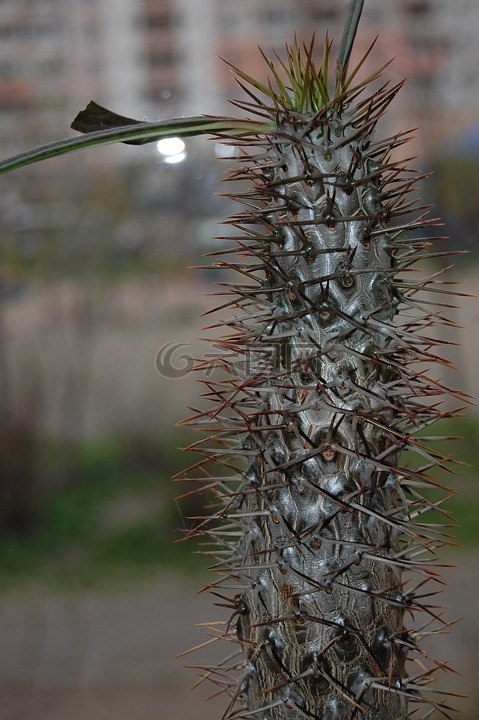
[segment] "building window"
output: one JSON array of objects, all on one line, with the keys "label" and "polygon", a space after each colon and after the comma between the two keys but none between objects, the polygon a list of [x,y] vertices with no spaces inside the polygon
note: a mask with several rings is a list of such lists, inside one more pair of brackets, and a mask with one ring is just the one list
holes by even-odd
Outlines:
[{"label": "building window", "polygon": [[330,7],[324,7],[316,7],[312,12],[312,20],[319,25],[336,22],[338,18],[338,8]]},{"label": "building window", "polygon": [[405,12],[411,16],[418,18],[423,17],[429,14],[431,10],[431,5],[430,0],[410,0],[404,4],[404,8]]},{"label": "building window", "polygon": [[172,49],[168,48],[159,48],[152,50],[149,54],[149,61],[151,65],[156,66],[167,66],[179,63],[181,59],[178,52],[176,52]]}]

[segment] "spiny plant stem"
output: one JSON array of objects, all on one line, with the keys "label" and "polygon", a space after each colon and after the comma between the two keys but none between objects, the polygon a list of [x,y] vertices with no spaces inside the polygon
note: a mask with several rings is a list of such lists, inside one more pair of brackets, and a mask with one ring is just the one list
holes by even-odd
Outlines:
[{"label": "spiny plant stem", "polygon": [[[375,139],[375,127],[402,84],[366,92],[379,73],[359,82],[357,67],[344,76],[362,5],[352,2],[336,89],[327,88],[331,44],[327,38],[319,67],[314,62],[314,44],[286,46],[285,57],[266,61],[272,77],[266,85],[237,70],[238,80],[250,98],[235,105],[274,122],[274,128],[230,141],[245,150],[240,167],[229,179],[249,183],[243,192],[229,195],[244,208],[231,218],[233,247],[214,253],[217,268],[238,274],[220,286],[233,316],[216,324],[230,333],[214,340],[220,355],[199,368],[208,370],[204,396],[206,406],[186,422],[206,436],[190,448],[201,455],[190,478],[213,494],[211,518],[204,518],[192,535],[200,535],[220,577],[206,588],[233,611],[223,637],[235,645],[229,661],[205,669],[205,676],[231,698],[224,719],[305,720],[426,720],[434,709],[449,719],[450,706],[426,687],[444,665],[426,656],[419,639],[448,627],[441,610],[427,602],[436,581],[437,550],[447,542],[447,530],[424,519],[434,509],[449,520],[432,470],[447,467],[449,460],[416,434],[449,413],[441,408],[441,395],[456,397],[425,371],[432,363],[447,364],[434,351],[441,343],[429,334],[430,327],[447,321],[429,308],[421,293],[436,289],[436,273],[431,279],[409,280],[407,273],[435,240],[411,238],[409,231],[434,227],[410,196],[420,178],[391,153],[407,139],[401,134],[383,141]],[[421,631],[409,623],[409,615],[423,616]],[[216,366],[224,373],[218,380],[210,373]]]}]

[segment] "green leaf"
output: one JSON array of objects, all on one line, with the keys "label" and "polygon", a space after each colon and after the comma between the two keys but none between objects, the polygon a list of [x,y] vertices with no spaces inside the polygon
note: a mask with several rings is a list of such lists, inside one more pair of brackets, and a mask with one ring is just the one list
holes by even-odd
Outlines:
[{"label": "green leaf", "polygon": [[[88,133],[101,130],[109,129],[141,124],[141,121],[120,115],[106,108],[91,100],[85,109],[79,112],[71,124],[71,128],[82,133]],[[132,141],[136,144],[140,141]]]},{"label": "green leaf", "polygon": [[[118,142],[133,144],[144,144],[156,141],[164,137],[175,136],[185,137],[207,134],[229,137],[233,135],[253,135],[271,129],[272,125],[250,120],[242,120],[230,117],[216,116],[183,117],[153,122],[143,122],[124,117],[103,108],[95,103],[91,103],[78,115],[73,124],[74,128],[84,132],[89,122],[92,129],[82,136],[63,139],[31,149],[0,162],[0,174],[31,164],[75,151]],[[99,126],[105,129],[94,130],[94,128]]]},{"label": "green leaf", "polygon": [[227,60],[222,58],[223,62],[227,65],[233,70],[235,74],[242,78],[247,84],[255,88],[266,96],[270,96],[270,89],[259,81],[236,66]]},{"label": "green leaf", "polygon": [[338,89],[343,83],[347,75],[349,62],[364,4],[364,0],[350,0],[350,4],[343,28],[338,54],[338,76],[337,81]]}]

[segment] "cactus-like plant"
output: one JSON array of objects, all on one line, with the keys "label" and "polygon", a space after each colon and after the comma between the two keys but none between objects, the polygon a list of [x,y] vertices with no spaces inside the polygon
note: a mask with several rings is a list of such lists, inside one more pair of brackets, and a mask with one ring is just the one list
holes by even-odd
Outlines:
[{"label": "cactus-like plant", "polygon": [[207,436],[193,447],[202,455],[188,475],[213,494],[214,513],[200,521],[193,533],[203,535],[220,577],[207,588],[232,614],[225,631],[214,635],[232,640],[233,652],[220,666],[205,668],[205,676],[231,697],[224,718],[353,720],[427,719],[436,711],[450,718],[448,703],[428,685],[445,665],[433,659],[420,644],[424,637],[448,626],[441,609],[435,605],[437,550],[448,541],[444,529],[428,512],[439,509],[445,491],[434,478],[434,470],[447,462],[423,432],[439,419],[453,414],[440,403],[451,393],[427,368],[442,363],[431,328],[450,322],[442,316],[448,291],[439,272],[413,279],[415,263],[440,255],[420,233],[434,225],[411,195],[419,178],[395,152],[407,139],[406,133],[378,140],[375,127],[401,86],[380,85],[380,71],[359,81],[362,62],[349,73],[348,60],[363,2],[352,1],[333,80],[330,84],[331,44],[327,36],[321,61],[316,65],[314,44],[286,46],[285,58],[267,59],[271,79],[264,85],[236,69],[237,77],[250,99],[235,103],[254,117],[241,121],[230,118],[189,118],[163,123],[136,123],[91,104],[73,126],[88,134],[81,140],[67,140],[2,164],[4,170],[75,148],[114,141],[149,142],[164,134],[214,133],[242,150],[240,166],[229,178],[246,182],[245,190],[232,196],[245,208],[231,218],[233,247],[215,252],[215,265],[237,274],[223,284],[226,336],[219,340],[220,356],[202,367],[220,366],[223,375],[205,380],[207,406],[188,420]]},{"label": "cactus-like plant", "polygon": [[[207,440],[194,446],[202,455],[193,475],[216,494],[216,511],[196,530],[212,540],[220,578],[208,588],[233,609],[227,635],[237,647],[229,662],[206,670],[210,678],[232,696],[228,718],[297,719],[303,718],[389,720],[410,717],[417,702],[424,708],[413,717],[429,718],[432,706],[447,712],[426,687],[440,664],[428,658],[419,641],[445,623],[435,606],[428,605],[426,583],[435,577],[436,549],[446,541],[442,529],[423,516],[440,503],[428,491],[437,485],[429,472],[445,460],[418,433],[446,414],[437,399],[449,391],[426,373],[440,342],[431,336],[428,328],[444,321],[430,291],[444,292],[437,275],[413,281],[408,273],[417,262],[431,256],[429,244],[416,233],[431,224],[409,196],[418,178],[390,153],[405,140],[404,134],[383,140],[375,139],[375,125],[401,86],[383,86],[368,95],[368,87],[378,74],[355,84],[356,70],[346,77],[339,71],[333,91],[328,90],[329,43],[326,39],[322,63],[316,68],[311,47],[287,46],[282,78],[269,60],[270,84],[262,85],[236,69],[252,100],[239,105],[275,122],[270,130],[234,143],[255,143],[254,154],[244,154],[242,166],[231,178],[249,181],[248,190],[233,197],[247,207],[230,221],[237,230],[232,250],[220,251],[216,266],[236,271],[238,279],[225,283],[226,306],[235,312],[224,323],[232,332],[217,343],[224,351],[211,363],[221,365],[227,376],[206,383],[208,406],[189,421],[207,434]],[[422,459],[419,465],[410,462],[413,454]],[[409,624],[411,614],[417,619],[418,627]],[[417,663],[407,670],[407,657]]]}]

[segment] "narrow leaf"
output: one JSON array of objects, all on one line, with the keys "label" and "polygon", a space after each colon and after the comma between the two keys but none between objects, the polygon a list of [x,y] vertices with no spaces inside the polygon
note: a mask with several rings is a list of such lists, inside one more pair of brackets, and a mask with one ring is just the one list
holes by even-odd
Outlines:
[{"label": "narrow leaf", "polygon": [[349,61],[357,31],[364,4],[364,0],[351,0],[349,9],[343,29],[338,55],[338,90],[347,75]]},{"label": "narrow leaf", "polygon": [[[85,109],[79,112],[71,124],[71,128],[82,133],[88,133],[101,130],[141,124],[141,121],[120,115],[106,108],[91,100]],[[139,141],[133,141],[135,144]]]},{"label": "narrow leaf", "polygon": [[[185,137],[206,134],[231,136],[246,133],[257,133],[269,129],[272,125],[228,117],[214,116],[185,117],[151,122],[142,122],[123,117],[92,104],[73,121],[76,128],[100,125],[107,129],[88,131],[84,136],[61,139],[26,151],[0,162],[0,174],[34,163],[82,149],[120,142],[132,144],[144,144],[156,141],[164,137],[173,136]],[[102,119],[101,113],[94,108],[100,108],[105,114]],[[116,122],[124,121],[127,123],[117,126]],[[89,108],[93,108],[93,112],[89,112]]]}]

